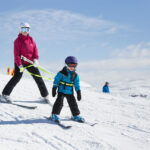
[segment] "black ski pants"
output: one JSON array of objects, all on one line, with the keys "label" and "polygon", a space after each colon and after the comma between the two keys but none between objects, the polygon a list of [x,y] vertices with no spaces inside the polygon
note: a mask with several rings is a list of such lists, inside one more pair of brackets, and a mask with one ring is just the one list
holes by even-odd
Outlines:
[{"label": "black ski pants", "polygon": [[[19,68],[15,63],[15,71],[14,75],[10,80],[5,87],[2,92],[2,94],[7,95],[9,96],[16,85],[20,80],[23,74],[24,73],[19,71],[21,70]],[[42,97],[46,97],[48,94],[48,92],[44,82],[42,78],[34,76],[33,74],[32,76],[36,83],[40,91]],[[39,68],[37,68],[33,66],[25,69],[29,70],[28,71],[34,74],[40,75],[40,73],[38,69]],[[24,65],[22,66],[26,67],[29,65]]]},{"label": "black ski pants", "polygon": [[68,103],[73,116],[81,114],[80,113],[75,97],[73,96],[75,95],[70,95],[64,94],[60,92],[59,92],[56,100],[53,107],[52,112],[54,114],[55,114],[59,115],[63,106],[63,101],[66,96],[66,98]]}]

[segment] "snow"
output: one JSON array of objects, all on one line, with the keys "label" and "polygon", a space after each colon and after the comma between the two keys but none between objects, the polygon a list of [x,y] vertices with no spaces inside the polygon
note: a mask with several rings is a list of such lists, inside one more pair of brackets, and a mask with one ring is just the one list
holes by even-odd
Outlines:
[{"label": "snow", "polygon": [[[27,109],[8,104],[0,103],[0,149],[3,150],[150,150],[150,99],[149,101],[150,91],[149,80],[145,80],[127,81],[126,84],[119,82],[110,87],[111,94],[105,94],[95,91],[94,88],[87,83],[81,81],[82,99],[78,104],[82,115],[88,122],[97,122],[98,124],[93,127],[88,125],[75,122],[68,120],[71,116],[70,110],[65,100],[65,102],[60,117],[65,125],[72,125],[72,129],[65,130],[45,119],[44,116],[50,117],[52,108],[50,105],[42,103],[38,89],[33,79],[29,78],[23,77],[17,86],[16,86],[11,95],[13,101],[17,103],[32,106],[38,106],[38,108],[34,110]],[[1,74],[0,77],[1,78],[0,89],[2,91],[4,87],[11,77],[6,75]],[[47,81],[46,84],[51,94],[52,82]],[[135,95],[146,94],[148,97],[132,97],[131,94],[137,94]],[[52,105],[55,101],[55,98],[52,98],[50,93],[50,98]]]}]

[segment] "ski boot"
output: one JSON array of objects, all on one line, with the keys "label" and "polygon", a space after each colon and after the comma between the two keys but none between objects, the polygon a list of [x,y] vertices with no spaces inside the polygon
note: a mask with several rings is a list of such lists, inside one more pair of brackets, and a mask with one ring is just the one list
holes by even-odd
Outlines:
[{"label": "ski boot", "polygon": [[82,117],[78,115],[74,116],[73,115],[73,120],[79,122],[84,123],[85,121],[86,120]]},{"label": "ski boot", "polygon": [[55,121],[56,122],[60,122],[60,121],[59,117],[55,114],[52,114],[51,116],[51,120]]},{"label": "ski boot", "polygon": [[1,96],[2,102],[4,99],[4,102],[8,103],[12,103],[10,96],[2,94],[4,95]]}]

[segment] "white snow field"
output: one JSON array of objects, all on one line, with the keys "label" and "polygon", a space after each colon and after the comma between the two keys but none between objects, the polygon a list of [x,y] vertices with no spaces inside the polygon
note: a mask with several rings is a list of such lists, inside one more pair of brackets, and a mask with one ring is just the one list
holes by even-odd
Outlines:
[{"label": "white snow field", "polygon": [[[52,108],[50,105],[42,103],[39,91],[33,79],[29,78],[23,77],[17,86],[16,86],[11,95],[12,100],[16,103],[32,106],[37,106],[37,109],[33,110],[23,108],[8,104],[0,103],[0,150],[150,150],[150,80],[144,80],[130,81],[123,85],[122,83],[118,82],[110,88],[111,94],[104,94],[100,92],[96,92],[88,83],[81,82],[82,100],[78,103],[82,116],[89,122],[95,122],[99,123],[92,127],[86,124],[79,123],[66,119],[71,117],[70,110],[65,100],[64,105],[60,117],[62,121],[65,125],[72,125],[72,128],[65,130],[49,121],[44,118],[44,116],[50,117]],[[1,92],[11,76],[1,75],[0,76],[0,88]],[[53,104],[56,98],[52,98],[51,94],[52,82],[47,81],[46,84],[49,90],[51,103]],[[145,97],[138,96],[142,94],[147,96]],[[132,94],[138,95],[134,97],[130,96]]]}]

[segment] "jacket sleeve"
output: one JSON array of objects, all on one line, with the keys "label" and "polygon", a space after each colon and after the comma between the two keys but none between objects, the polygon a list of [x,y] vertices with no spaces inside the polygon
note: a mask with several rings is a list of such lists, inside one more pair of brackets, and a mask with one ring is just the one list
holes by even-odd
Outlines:
[{"label": "jacket sleeve", "polygon": [[80,90],[80,80],[78,74],[77,75],[74,81],[75,90],[76,92]]},{"label": "jacket sleeve", "polygon": [[38,60],[39,59],[38,50],[36,44],[33,39],[32,39],[34,47],[34,52],[33,59],[37,59]]},{"label": "jacket sleeve", "polygon": [[109,88],[108,86],[107,89],[107,93],[110,93]]},{"label": "jacket sleeve", "polygon": [[62,78],[62,74],[59,72],[58,72],[54,79],[53,86],[54,87],[58,87],[61,79]]},{"label": "jacket sleeve", "polygon": [[20,41],[16,40],[14,42],[14,58],[15,62],[17,65],[18,66],[22,65],[21,58],[21,50],[19,46],[19,42]]}]

